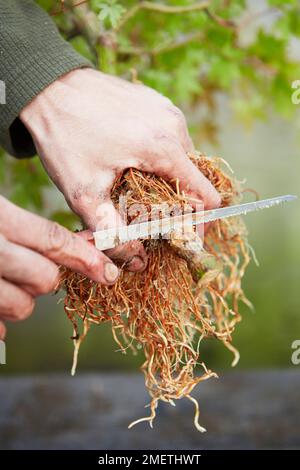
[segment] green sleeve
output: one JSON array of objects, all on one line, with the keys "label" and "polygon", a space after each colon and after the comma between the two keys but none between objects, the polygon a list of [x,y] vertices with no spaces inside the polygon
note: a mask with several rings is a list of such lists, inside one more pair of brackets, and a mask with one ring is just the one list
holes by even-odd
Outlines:
[{"label": "green sleeve", "polygon": [[28,103],[40,92],[59,77],[76,68],[91,66],[89,62],[76,52],[60,35],[51,18],[40,7],[30,0],[0,0],[0,145],[13,155],[20,157],[30,156],[36,154],[33,142],[30,135],[18,117],[21,110]]}]

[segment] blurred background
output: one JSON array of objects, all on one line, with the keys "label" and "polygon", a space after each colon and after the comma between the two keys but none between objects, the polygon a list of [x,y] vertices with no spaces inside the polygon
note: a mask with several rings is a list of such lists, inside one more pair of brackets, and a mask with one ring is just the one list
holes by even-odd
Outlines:
[{"label": "blurred background", "polygon": [[[242,354],[237,368],[254,367],[296,367],[291,364],[291,343],[296,339],[300,339],[300,303],[299,280],[300,252],[300,229],[299,202],[284,206],[248,215],[246,220],[249,233],[250,242],[254,248],[260,264],[258,268],[252,260],[244,279],[244,290],[255,307],[254,312],[242,307],[243,321],[237,326],[234,336],[234,343]],[[247,186],[257,189],[261,197],[270,197],[282,194],[299,194],[299,182],[300,166],[298,133],[295,124],[270,116],[268,123],[257,123],[250,132],[246,132],[239,124],[233,121],[225,102],[220,115],[221,132],[220,137],[220,145],[217,149],[207,145],[200,147],[204,151],[216,153],[226,159],[232,166],[240,179],[247,178]],[[70,339],[72,328],[64,313],[62,305],[57,303],[63,296],[63,292],[39,299],[34,315],[24,323],[10,324],[7,339],[7,365],[0,372],[10,373],[41,372],[58,370],[68,372],[71,364],[73,345]],[[117,347],[112,339],[109,325],[93,326],[81,348],[78,373],[84,370],[125,370],[129,369],[134,370],[142,363],[142,357],[133,357],[130,353],[126,356],[116,352]],[[203,342],[203,355],[209,367],[218,370],[230,367],[231,354],[214,340]]]},{"label": "blurred background", "polygon": [[[237,327],[234,336],[234,343],[242,354],[237,368],[260,367],[296,367],[291,364],[291,343],[296,339],[300,339],[300,303],[299,280],[300,252],[300,232],[299,201],[288,205],[248,215],[246,219],[250,242],[255,250],[260,265],[258,268],[252,260],[244,279],[244,290],[255,307],[254,312],[242,306],[243,320]],[[256,189],[262,198],[283,194],[299,194],[300,159],[299,154],[299,135],[295,122],[286,122],[277,117],[270,116],[267,123],[257,123],[249,133],[231,117],[226,101],[223,101],[219,115],[220,125],[220,146],[202,145],[200,150],[220,155],[228,161],[240,179],[247,178],[247,186]],[[70,339],[72,328],[64,313],[62,305],[57,302],[64,296],[62,291],[56,295],[43,297],[38,302],[34,315],[25,322],[9,325],[7,340],[7,365],[0,369],[0,373],[24,373],[54,371],[60,370],[68,373],[71,364],[73,345]],[[133,357],[131,353],[125,356],[115,351],[117,348],[112,338],[109,324],[92,327],[80,351],[78,373],[84,370],[135,370],[142,362],[142,356]],[[218,371],[222,368],[229,368],[231,363],[231,354],[216,340],[202,342],[203,356],[208,366]],[[56,190],[47,191],[46,202],[52,198],[61,199]]]},{"label": "blurred background", "polygon": [[[101,15],[100,2],[93,1],[84,6],[54,17],[63,34],[82,53],[98,64],[102,70],[129,78],[133,68],[140,79],[166,94],[185,111],[196,147],[208,155],[218,155],[227,160],[240,180],[246,180],[245,187],[256,189],[262,199],[284,194],[295,194],[299,196],[300,152],[300,107],[291,103],[292,82],[300,78],[300,22],[298,2],[274,0],[268,2],[252,0],[248,2],[240,1],[212,1],[209,11],[177,15],[164,15],[154,12],[141,12],[126,24],[121,32],[114,33],[115,23],[119,21],[117,9]],[[300,301],[299,278],[300,254],[300,201],[284,206],[248,215],[246,220],[250,242],[256,253],[260,266],[252,262],[246,273],[243,285],[247,296],[255,306],[255,312],[241,306],[243,321],[237,326],[234,336],[234,344],[242,355],[236,370],[267,368],[291,368],[299,373],[299,366],[291,364],[292,342],[300,337]],[[0,368],[0,374],[29,374],[59,372],[68,375],[71,366],[73,347],[71,339],[72,329],[59,302],[63,297],[62,292],[39,299],[34,315],[24,323],[9,325],[7,340],[7,365]],[[52,218],[70,227],[76,227],[76,221],[69,213],[62,196],[49,182],[37,159],[18,162],[2,152],[0,157],[1,193],[23,206]],[[81,348],[77,376],[86,371],[137,371],[143,360],[142,355],[120,354],[112,338],[109,325],[93,327]],[[207,366],[218,373],[231,368],[231,353],[215,340],[208,340],[202,343],[202,356]],[[111,49],[103,44],[97,48],[93,42],[91,30],[83,22],[78,32],[78,13],[88,7],[100,19],[102,35],[117,34],[118,46]],[[50,12],[59,9],[59,2],[39,1]],[[102,1],[112,7],[116,4],[128,10],[137,2],[121,1],[114,4]],[[171,6],[186,6],[195,3],[188,1],[164,2]],[[202,33],[205,40],[189,39],[191,32]],[[148,49],[166,48],[160,53],[148,53]],[[231,22],[242,25],[237,33],[231,26]]]},{"label": "blurred background", "polygon": [[[284,97],[285,88],[275,90],[274,81],[265,70],[256,77],[248,77],[248,84],[243,74],[249,74],[248,69],[238,71],[239,61],[231,50],[232,64],[237,67],[236,78],[232,77],[228,85],[223,83],[222,74],[229,73],[228,67],[220,68],[218,81],[203,70],[203,80],[208,82],[206,94],[195,86],[190,90],[190,77],[182,81],[186,94],[169,88],[172,99],[185,110],[197,148],[210,155],[218,155],[227,160],[240,180],[246,180],[245,186],[256,190],[262,198],[291,193],[299,195],[300,154],[300,115],[296,105],[291,102],[291,82],[300,78],[299,49],[300,21],[298,17],[298,29],[293,29],[287,37],[279,34],[279,27],[268,36],[286,44],[285,55],[276,61],[276,49],[270,45],[269,58],[264,59],[264,67],[274,67],[278,74],[290,80],[288,91]],[[251,244],[255,250],[260,266],[251,263],[244,280],[245,292],[255,307],[254,313],[242,307],[243,321],[237,327],[233,340],[242,355],[237,368],[260,367],[291,367],[291,343],[300,336],[300,296],[299,292],[300,238],[299,201],[286,206],[248,215],[246,220]],[[7,341],[7,364],[0,373],[28,373],[60,370],[68,373],[72,356],[71,327],[58,300],[64,297],[62,292],[39,299],[34,315],[26,322],[9,326]],[[67,209],[62,196],[50,183],[37,158],[18,162],[2,153],[0,158],[1,178],[0,191],[19,204],[32,210],[52,217],[67,225],[76,224]],[[115,353],[116,347],[112,339],[109,325],[92,328],[81,349],[78,372],[85,370],[135,370],[142,362],[142,357]],[[240,22],[249,20],[241,35],[242,44],[260,43],[258,37],[261,30],[270,31],[273,24],[288,13],[285,9],[262,14],[270,8],[265,2],[251,0],[246,8],[241,5],[245,2],[227,2],[235,6],[226,15],[241,14]],[[223,50],[208,42],[202,48],[192,42],[185,50],[179,49],[176,53],[179,67],[190,61],[185,56],[205,53],[210,45],[209,62],[225,60],[222,55],[235,46],[230,39],[223,38]],[[230,367],[231,354],[214,340],[203,342],[203,356],[209,367],[218,370]],[[158,88],[164,88],[164,82],[159,75],[175,74],[171,53],[153,65],[151,79]],[[180,28],[190,30],[200,13],[191,13],[178,20],[177,15],[170,15],[175,24],[166,23],[170,36],[180,34]],[[146,59],[134,59],[134,64],[121,61],[117,65],[122,69],[135,65],[148,79],[149,69],[144,63]],[[85,54],[88,44],[81,30],[72,40]],[[228,34],[226,28],[217,25],[213,31],[209,21],[206,34]],[[61,20],[70,19],[71,13],[54,17],[64,31],[68,28]],[[170,21],[170,17],[154,14],[152,21]],[[41,2],[44,7],[53,8],[53,2]],[[286,75],[291,68],[295,74],[299,66],[299,75]],[[194,2],[169,2],[169,4],[184,5]],[[236,98],[237,91],[232,94],[235,82],[240,96]],[[242,87],[252,89],[242,96]],[[186,71],[193,76],[194,67]],[[277,101],[281,101],[281,107],[273,106]],[[236,112],[237,102],[242,113]],[[244,46],[240,50],[246,55]],[[261,57],[267,57],[266,50]],[[147,40],[141,36],[140,42]],[[294,2],[276,2],[290,4]],[[181,63],[179,54],[183,54]],[[268,92],[268,101],[264,100]],[[155,41],[151,36],[148,41]]]}]

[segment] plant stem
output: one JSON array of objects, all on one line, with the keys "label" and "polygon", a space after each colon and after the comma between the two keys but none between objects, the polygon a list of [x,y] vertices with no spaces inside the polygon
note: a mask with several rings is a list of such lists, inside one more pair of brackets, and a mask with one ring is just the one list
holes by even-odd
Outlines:
[{"label": "plant stem", "polygon": [[79,6],[88,2],[88,0],[79,0],[78,2],[74,3],[71,5],[67,7],[66,8],[65,1],[66,0],[61,0],[61,6],[60,10],[55,11],[49,15],[51,16],[55,16],[61,13],[64,13],[69,11],[73,8]]},{"label": "plant stem", "polygon": [[189,34],[175,39],[169,42],[152,49],[146,49],[139,47],[123,47],[118,49],[117,52],[119,54],[124,54],[140,56],[144,55],[147,56],[157,56],[157,55],[172,51],[185,46],[189,43],[195,41],[199,40],[203,38],[203,34],[200,30]]},{"label": "plant stem", "polygon": [[170,41],[169,43],[159,46],[152,50],[151,54],[156,55],[172,51],[179,48],[186,46],[188,43],[199,40],[203,38],[203,34],[201,31],[197,31],[178,38],[173,41]]},{"label": "plant stem", "polygon": [[142,1],[135,5],[130,9],[125,14],[115,29],[118,31],[134,16],[141,10],[146,10],[158,12],[168,14],[175,14],[184,13],[203,10],[208,8],[210,4],[210,1],[203,1],[199,3],[196,3],[192,5],[182,6],[170,6],[162,4],[158,4],[147,1]]}]

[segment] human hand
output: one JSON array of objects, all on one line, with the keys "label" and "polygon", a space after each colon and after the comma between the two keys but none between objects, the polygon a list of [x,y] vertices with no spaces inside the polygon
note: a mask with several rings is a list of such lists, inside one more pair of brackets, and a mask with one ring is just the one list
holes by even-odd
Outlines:
[{"label": "human hand", "polygon": [[59,270],[58,265],[63,265],[88,277],[92,280],[108,285],[113,284],[118,276],[118,269],[106,256],[87,241],[57,224],[49,221],[16,206],[0,195],[0,340],[5,337],[5,328],[3,321],[16,321],[25,319],[32,313],[34,306],[34,297],[53,291],[59,280]]},{"label": "human hand", "polygon": [[[20,117],[32,135],[39,155],[48,173],[56,185],[63,193],[69,205],[84,221],[90,230],[113,227],[120,219],[110,199],[110,194],[115,178],[127,168],[132,167],[159,175],[170,181],[179,180],[180,188],[185,190],[187,194],[202,200],[206,209],[217,207],[220,203],[220,196],[213,186],[193,164],[187,156],[187,152],[193,151],[193,145],[189,136],[185,119],[181,111],[172,104],[169,100],[153,90],[140,84],[133,84],[113,76],[107,75],[92,69],[80,69],[71,72],[57,80],[43,91],[28,105],[22,110]],[[135,271],[142,270],[146,263],[145,253],[140,242],[132,242],[107,252],[112,259],[127,263],[129,269]]]}]

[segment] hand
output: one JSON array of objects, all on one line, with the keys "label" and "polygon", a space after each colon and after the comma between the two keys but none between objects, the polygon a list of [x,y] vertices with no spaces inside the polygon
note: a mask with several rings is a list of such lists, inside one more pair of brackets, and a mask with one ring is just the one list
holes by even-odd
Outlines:
[{"label": "hand", "polygon": [[1,322],[6,320],[15,321],[25,319],[31,314],[34,307],[34,297],[53,291],[59,280],[59,270],[58,265],[63,265],[83,274],[93,280],[108,285],[113,284],[118,276],[118,268],[103,253],[99,251],[91,244],[76,234],[74,234],[58,224],[51,222],[16,206],[0,195],[0,340],[5,337],[5,325]]},{"label": "hand", "polygon": [[[32,135],[39,155],[48,173],[56,185],[63,193],[69,205],[84,221],[90,230],[112,227],[119,218],[110,199],[110,192],[115,178],[127,168],[132,167],[156,174],[173,181],[179,180],[181,188],[191,195],[202,200],[206,209],[220,206],[220,196],[208,180],[193,164],[187,156],[187,152],[194,151],[183,113],[167,99],[155,91],[140,84],[133,84],[118,78],[101,73],[91,69],[80,69],[71,72],[57,80],[42,92],[21,112],[20,117]],[[145,253],[139,241],[108,251],[110,257],[126,263],[132,271],[143,270],[146,262]]]}]

